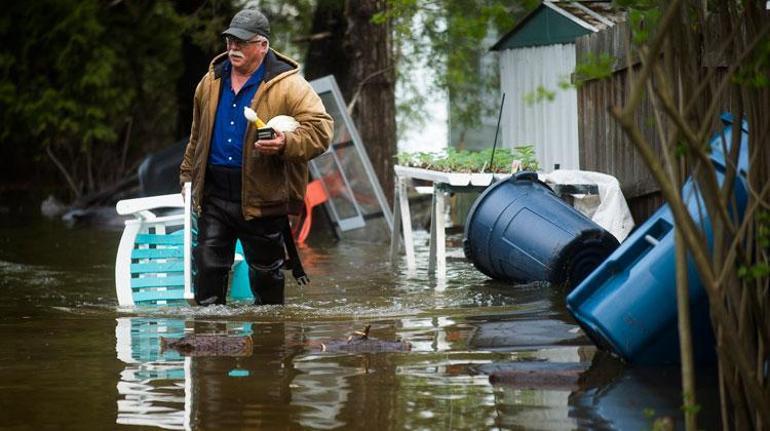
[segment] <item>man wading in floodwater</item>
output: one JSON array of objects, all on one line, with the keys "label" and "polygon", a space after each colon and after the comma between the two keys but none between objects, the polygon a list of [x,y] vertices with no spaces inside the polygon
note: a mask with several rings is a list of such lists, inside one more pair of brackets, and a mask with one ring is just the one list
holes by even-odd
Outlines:
[{"label": "man wading in floodwater", "polygon": [[[307,161],[327,150],[332,136],[333,124],[319,97],[299,74],[298,64],[269,47],[270,28],[267,18],[256,9],[244,9],[234,16],[228,29],[223,32],[227,51],[213,59],[208,71],[200,81],[195,92],[191,134],[180,169],[180,183],[192,181],[192,205],[198,216],[198,244],[193,253],[197,269],[195,299],[199,305],[225,304],[228,273],[233,263],[236,239],[240,239],[249,269],[249,280],[256,304],[284,304],[284,277],[281,271],[285,257],[283,232],[288,224],[287,215],[298,213],[302,209],[308,176]],[[293,116],[300,125],[293,131],[285,133],[276,130],[273,139],[257,139],[257,128],[244,117],[244,107],[250,107],[265,121],[279,115]]]}]

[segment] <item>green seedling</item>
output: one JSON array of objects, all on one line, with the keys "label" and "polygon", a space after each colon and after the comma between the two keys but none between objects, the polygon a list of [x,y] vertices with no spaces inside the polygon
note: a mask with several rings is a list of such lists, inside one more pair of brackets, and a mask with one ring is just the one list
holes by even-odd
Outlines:
[{"label": "green seedling", "polygon": [[[496,148],[492,159],[492,149],[477,151],[458,150],[450,148],[443,152],[415,152],[411,153],[405,152],[400,153],[396,156],[399,165],[448,172],[477,173],[483,172],[492,173],[512,173],[512,168],[514,161],[519,161],[522,169],[536,171],[539,167],[533,146],[520,146],[512,149],[506,148]],[[492,166],[488,166],[492,160]]]}]

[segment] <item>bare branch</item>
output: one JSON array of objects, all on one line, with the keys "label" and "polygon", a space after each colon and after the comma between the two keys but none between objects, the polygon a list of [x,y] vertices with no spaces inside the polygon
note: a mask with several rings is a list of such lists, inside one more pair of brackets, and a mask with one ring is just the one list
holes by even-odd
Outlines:
[{"label": "bare branch", "polygon": [[364,78],[358,85],[354,94],[350,102],[347,107],[348,113],[352,115],[354,109],[361,92],[366,85],[370,81],[377,76],[381,75],[394,68],[391,66],[372,73]]},{"label": "bare branch", "polygon": [[662,150],[664,165],[667,169],[669,177],[674,181],[679,182],[678,165],[675,164],[671,154],[669,153],[669,149],[674,150],[676,141],[678,140],[679,134],[678,128],[674,130],[669,139],[667,139],[663,129],[662,118],[660,114],[660,109],[657,102],[657,98],[653,89],[652,80],[648,80],[646,83],[649,95],[653,108],[653,114],[655,118],[657,133],[662,146]]},{"label": "bare branch", "polygon": [[631,116],[624,116],[624,112],[619,107],[615,107],[611,112],[624,130],[633,144],[634,144],[660,186],[664,197],[669,203],[677,225],[677,229],[682,229],[684,238],[694,258],[706,286],[714,287],[714,276],[706,250],[708,250],[705,238],[688,213],[679,193],[678,188],[665,174],[664,170],[651,146],[647,144],[638,127]]},{"label": "bare branch", "polygon": [[124,139],[123,146],[121,154],[120,165],[118,174],[122,176],[125,172],[126,161],[130,139],[132,130],[133,122],[133,117],[128,117],[127,122],[126,129]]},{"label": "bare branch", "polygon": [[[714,208],[729,231],[734,235],[734,228],[727,209],[727,197],[732,189],[732,186],[723,193],[719,193],[720,187],[718,183],[715,171],[711,169],[700,169],[702,179],[698,182],[701,187],[705,187],[705,190],[701,194],[708,207]],[[677,127],[684,135],[689,142],[688,149],[696,158],[700,162],[707,166],[711,164],[711,160],[701,143],[705,138],[695,135],[694,133],[685,122],[684,119],[676,109],[674,103],[669,94],[658,90],[656,86],[656,94],[659,96],[665,111],[671,120],[673,120]],[[657,76],[665,81],[663,71],[656,67],[655,72]]]},{"label": "bare branch", "polygon": [[737,230],[729,249],[729,252],[725,259],[723,267],[716,280],[718,284],[724,283],[729,272],[735,263],[737,252],[743,241],[746,241],[746,232],[754,221],[754,215],[759,208],[761,203],[770,193],[770,183],[766,183],[756,199],[751,202],[751,206],[746,209],[743,220]]},{"label": "bare branch", "polygon": [[57,168],[63,175],[68,185],[72,191],[75,197],[80,197],[81,193],[75,182],[73,178],[61,162],[55,155],[52,150],[50,145],[46,145],[46,152],[49,157]]},{"label": "bare branch", "polygon": [[[645,61],[639,76],[637,82],[642,83],[646,82],[652,74],[652,69],[656,62],[657,57],[660,53],[669,28],[674,25],[674,21],[682,0],[673,0],[669,5],[664,14],[659,27],[651,44],[647,58],[650,61]],[[639,85],[632,88],[632,92],[624,109],[622,115],[627,116],[632,114],[637,108],[641,100],[642,93],[644,89],[644,85]]]},{"label": "bare branch", "polygon": [[332,32],[328,31],[324,32],[316,33],[308,35],[298,36],[291,39],[291,42],[296,43],[302,43],[313,42],[329,38],[332,36]]},{"label": "bare branch", "polygon": [[[741,64],[743,64],[756,47],[759,42],[767,35],[770,30],[770,24],[766,23],[766,25],[762,28],[754,39],[746,47],[728,69],[727,73],[721,80],[705,112],[706,115],[702,118],[709,118],[716,114],[722,102],[721,96],[732,82],[735,74]],[[698,97],[704,89],[699,87],[700,91],[695,93],[694,96],[686,109],[685,114],[691,109],[695,100],[702,100]],[[703,127],[699,134],[702,135],[708,132],[707,128],[708,124],[704,123]],[[701,87],[706,85],[709,81],[704,81],[701,85]]]}]

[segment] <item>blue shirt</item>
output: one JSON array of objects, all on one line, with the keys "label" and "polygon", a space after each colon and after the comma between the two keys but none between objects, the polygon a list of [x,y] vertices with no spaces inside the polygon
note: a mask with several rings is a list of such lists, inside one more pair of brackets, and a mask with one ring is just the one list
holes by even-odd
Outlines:
[{"label": "blue shirt", "polygon": [[222,78],[222,83],[220,99],[218,104],[209,157],[209,163],[213,165],[241,168],[245,134],[248,122],[244,115],[244,107],[250,106],[252,100],[265,74],[265,64],[264,60],[236,95],[232,88],[231,73],[232,66],[229,60],[225,60]]}]

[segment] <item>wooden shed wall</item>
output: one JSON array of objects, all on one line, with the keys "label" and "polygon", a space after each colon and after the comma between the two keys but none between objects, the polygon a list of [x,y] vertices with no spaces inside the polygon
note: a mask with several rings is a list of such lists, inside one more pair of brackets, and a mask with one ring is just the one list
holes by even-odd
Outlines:
[{"label": "wooden shed wall", "polygon": [[[594,79],[583,84],[577,91],[579,157],[581,169],[601,172],[615,176],[618,180],[636,223],[640,224],[650,216],[663,202],[657,185],[636,149],[624,134],[622,128],[612,116],[609,110],[614,106],[623,106],[630,92],[630,80],[626,58],[628,35],[628,27],[626,23],[619,23],[611,28],[578,38],[576,42],[576,60],[578,64],[605,53],[615,58],[612,77],[604,79]],[[660,144],[656,133],[651,101],[645,98],[641,105],[637,121],[644,135],[659,150]],[[638,62],[631,67],[638,68]]]}]

